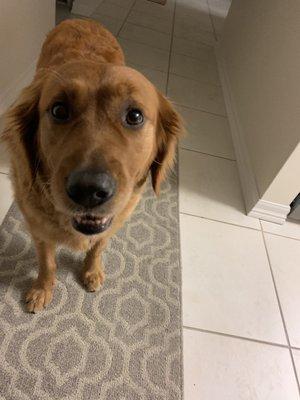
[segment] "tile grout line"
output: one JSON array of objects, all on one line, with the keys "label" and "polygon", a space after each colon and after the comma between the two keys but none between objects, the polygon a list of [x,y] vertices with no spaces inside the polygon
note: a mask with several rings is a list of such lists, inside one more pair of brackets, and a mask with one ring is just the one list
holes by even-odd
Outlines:
[{"label": "tile grout line", "polygon": [[199,328],[183,325],[183,328],[189,330],[216,335],[219,336],[227,337],[235,339],[253,342],[282,348],[289,349],[289,346],[287,345],[256,339],[251,338],[237,335],[230,334],[222,332],[210,330]]},{"label": "tile grout line", "polygon": [[280,313],[283,325],[286,338],[291,359],[295,377],[298,389],[298,393],[300,397],[300,386],[297,372],[294,359],[290,341],[286,324],[281,304],[277,287],[275,279],[275,276],[272,268],[271,261],[269,253],[266,242],[265,234],[260,220],[259,220],[261,227],[262,236],[266,253],[269,265],[269,269],[270,271],[277,300]]},{"label": "tile grout line", "polygon": [[[203,40],[203,41],[199,40],[194,41],[194,43],[197,47],[199,45],[204,46],[215,48],[214,47],[217,43],[214,38],[214,43],[208,43]],[[175,34],[174,37],[178,39],[181,39],[186,41],[190,41],[190,39],[185,36],[179,36]],[[206,31],[202,29],[200,29],[204,32],[210,33],[212,34],[214,33],[210,31]]]},{"label": "tile grout line", "polygon": [[172,23],[171,40],[169,50],[168,68],[167,72],[166,91],[166,96],[168,96],[169,78],[170,74],[171,58],[172,54],[173,42],[175,26],[175,19],[177,3],[177,0],[175,0],[174,5],[173,16]]},{"label": "tile grout line", "polygon": [[208,82],[201,80],[201,81],[197,79],[181,75],[177,74],[173,72],[170,73],[173,75],[179,77],[184,78],[191,81],[207,85],[212,86],[218,88],[222,88],[221,81],[219,84]]},{"label": "tile grout line", "polygon": [[[220,114],[208,111],[201,108],[197,108],[185,105],[181,103],[179,103],[174,100],[173,99],[173,103],[178,106],[188,108],[192,110],[204,112],[218,117],[222,117],[227,119],[227,115],[225,114]],[[185,79],[187,79],[186,77]]]},{"label": "tile grout line", "polygon": [[151,31],[159,33],[166,36],[170,36],[171,38],[172,34],[173,33],[168,33],[170,34],[163,32],[159,31],[156,29],[151,28],[146,26],[140,25],[136,23],[132,22],[127,22],[128,24],[133,25],[137,27],[139,27],[147,30],[151,30]]},{"label": "tile grout line", "polygon": [[[221,83],[217,84],[218,83],[207,82],[209,81],[200,80],[186,76],[187,75],[181,75],[175,72],[170,71],[172,72],[170,73],[174,76],[183,78],[194,81],[195,82],[202,84],[206,84],[217,87],[218,88],[222,88]],[[176,54],[178,53],[174,53],[172,54]],[[208,65],[209,67],[209,64],[205,64]]]},{"label": "tile grout line", "polygon": [[189,213],[187,212],[180,211],[180,214],[189,216],[206,220],[214,222],[216,222],[232,226],[242,228],[253,230],[257,232],[261,232],[261,229],[237,224],[232,223],[225,221],[215,219],[207,217]]},{"label": "tile grout line", "polygon": [[[199,63],[211,66],[212,62],[208,61],[205,60],[200,58],[201,57],[196,57],[182,53],[180,49],[179,51],[174,51],[174,55],[175,54],[179,55],[184,56],[191,59],[195,61],[198,61]],[[214,51],[214,46],[208,45],[206,46],[213,51]],[[178,39],[180,39],[179,37]],[[215,59],[214,60],[215,62]]]},{"label": "tile grout line", "polygon": [[[220,223],[225,224],[231,226],[243,228],[253,230],[261,233],[262,229],[250,227],[251,226],[240,225],[235,223],[231,223],[229,222],[216,219],[204,216],[182,211],[178,212],[183,215],[191,216],[192,217]],[[300,239],[298,239],[281,235],[273,234],[275,233],[265,232],[264,230],[264,233],[270,235],[277,236],[288,239],[298,241],[299,243]],[[291,346],[291,348],[299,349],[300,351],[300,346],[299,348]]]},{"label": "tile grout line", "polygon": [[[139,68],[145,68],[149,69],[153,71],[159,72],[167,75],[168,73],[168,71],[156,68],[150,67],[148,66],[150,65],[143,65],[139,63],[135,62],[133,62],[129,60],[127,64],[130,64],[135,66]],[[156,50],[160,50],[162,49],[155,48],[151,46],[148,46]],[[129,39],[125,39],[122,37],[118,37],[118,39],[127,40]],[[142,43],[136,42],[132,42],[135,43],[142,44]],[[144,42],[143,45],[147,46],[149,45],[145,45]],[[165,51],[163,52],[167,53],[167,51]]]},{"label": "tile grout line", "polygon": [[[120,36],[121,31],[120,33],[118,33],[117,37],[122,40],[126,40],[140,45],[147,46],[153,49],[162,51],[163,52],[168,53],[168,50],[160,47],[158,47],[154,45],[149,45],[148,43],[142,42],[138,40],[134,39],[130,39],[124,36]],[[167,73],[164,71],[152,68],[152,69],[158,71]],[[142,66],[144,65],[142,65],[137,63],[133,63]],[[120,29],[122,29],[121,27]],[[148,68],[150,68],[149,66]]]},{"label": "tile grout line", "polygon": [[[298,238],[282,235],[284,234],[279,234],[271,232],[266,231],[262,229],[265,234],[266,234],[275,236],[284,238],[297,241],[300,241],[300,238]],[[260,221],[262,221],[271,223],[273,222],[265,221],[260,219]],[[300,347],[299,348],[300,350]]]},{"label": "tile grout line", "polygon": [[[120,35],[121,31],[119,31],[117,35],[120,39],[127,40],[136,43],[140,44],[156,49],[163,51],[167,53],[170,51],[164,48],[158,47],[154,45],[139,41],[135,39],[125,37]],[[171,34],[163,33],[154,29],[150,28],[140,25],[129,22],[128,23],[126,19],[125,23],[133,25],[137,27],[150,30],[157,33],[162,34],[171,38]],[[122,29],[122,28],[123,27],[119,28]],[[170,48],[170,45],[169,46]]]},{"label": "tile grout line", "polygon": [[[287,236],[285,236],[269,232],[263,231],[262,225],[261,224],[261,229],[243,225],[240,225],[236,223],[232,223],[225,221],[220,220],[213,218],[208,217],[187,212],[181,211],[180,210],[180,214],[189,216],[197,218],[204,219],[209,221],[216,222],[236,227],[238,227],[253,230],[259,232],[264,232],[264,234],[285,238],[291,240],[300,241],[300,239],[294,238]],[[290,347],[292,348],[299,349],[300,351],[300,346],[299,348],[292,346]]]},{"label": "tile grout line", "polygon": [[[199,63],[200,64],[208,66],[212,66],[213,63],[209,61],[199,58],[188,55],[185,54],[179,51],[175,51],[172,53],[181,56],[183,56]],[[120,36],[120,32],[117,34],[119,38],[134,42],[160,50],[167,52],[169,51],[167,49],[150,44],[126,37],[127,36]],[[135,24],[125,21],[129,24],[139,27],[139,28],[148,29],[154,32],[162,34],[166,36],[172,37],[172,35],[170,34],[164,33],[151,28],[150,28],[140,25]],[[196,80],[199,82],[202,82],[211,84],[219,87],[222,84],[218,84],[209,82],[200,81]],[[177,74],[173,72],[172,73],[173,75],[180,76],[186,78],[195,80],[195,79],[187,77],[187,76]],[[209,45],[206,46],[214,50],[214,47]]]},{"label": "tile grout line", "polygon": [[[204,26],[201,26],[198,28],[203,32],[211,34],[214,36],[214,26],[210,27],[213,29],[209,29]],[[200,39],[193,40],[194,42],[198,43],[198,42],[208,45],[210,45],[206,43],[208,42],[201,42],[201,39]],[[190,38],[187,38],[182,36],[182,38],[187,40],[191,40]],[[210,10],[208,7],[208,11]],[[202,39],[202,40],[206,40],[204,39]],[[177,37],[176,34],[175,36]],[[199,24],[201,25],[201,23]],[[215,38],[214,39],[215,41]]]},{"label": "tile grout line", "polygon": [[[214,63],[213,63],[210,61],[205,60],[199,57],[197,57],[189,55],[183,53],[182,54],[180,50],[178,51],[174,51],[174,55],[175,54],[187,57],[185,58],[189,58],[193,60],[193,61],[197,61],[198,63],[207,65],[208,66],[212,66],[212,64],[216,64],[215,66],[217,66],[216,59],[214,54]],[[206,45],[206,46],[214,52],[214,46],[212,45]],[[179,39],[181,38],[176,37]],[[221,87],[221,84],[220,85]]]},{"label": "tile grout line", "polygon": [[229,161],[233,162],[237,162],[235,161],[237,160],[226,157],[220,156],[214,154],[203,152],[199,150],[196,150],[188,148],[182,147],[180,145],[180,149],[187,151],[188,151],[205,155],[212,157],[218,158]]},{"label": "tile grout line", "polygon": [[[167,35],[171,35],[172,33],[173,32],[169,33],[168,32],[156,29],[150,28],[147,26],[141,24],[137,22],[134,23],[130,21],[128,21],[129,24],[133,24],[142,28],[150,29],[159,33]],[[127,23],[127,18],[129,17],[126,17],[126,21]]]},{"label": "tile grout line", "polygon": [[198,111],[208,114],[218,117],[228,120],[228,117],[224,115],[213,113],[209,111],[192,107],[185,105],[184,105],[174,102],[174,104],[181,107],[182,108],[190,109],[196,111]]},{"label": "tile grout line", "polygon": [[118,31],[116,35],[114,36],[119,37],[119,35],[125,24],[126,23],[129,16],[132,10],[137,2],[137,0],[135,0],[132,5],[129,9],[129,10],[124,19],[121,26]]}]

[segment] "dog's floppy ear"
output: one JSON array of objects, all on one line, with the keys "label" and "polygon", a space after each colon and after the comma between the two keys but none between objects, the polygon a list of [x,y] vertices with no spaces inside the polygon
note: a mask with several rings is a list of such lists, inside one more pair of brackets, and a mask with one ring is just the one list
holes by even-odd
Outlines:
[{"label": "dog's floppy ear", "polygon": [[29,176],[34,179],[38,162],[37,137],[36,133],[39,125],[39,118],[38,105],[40,97],[42,81],[37,77],[31,84],[24,89],[22,91],[15,103],[10,107],[5,116],[5,126],[2,134],[2,138],[6,143],[10,151],[11,161],[23,163],[22,164],[24,175]]},{"label": "dog's floppy ear", "polygon": [[165,178],[169,169],[171,169],[173,165],[178,141],[183,134],[183,128],[181,118],[172,105],[162,94],[158,92],[159,100],[159,111],[156,130],[157,142],[157,149],[156,156],[151,166],[152,185],[155,192],[158,196],[160,189],[160,185]]}]

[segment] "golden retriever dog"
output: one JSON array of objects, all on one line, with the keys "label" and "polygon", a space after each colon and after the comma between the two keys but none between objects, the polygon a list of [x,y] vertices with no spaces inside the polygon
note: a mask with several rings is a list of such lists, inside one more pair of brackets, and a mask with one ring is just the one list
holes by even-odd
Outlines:
[{"label": "golden retriever dog", "polygon": [[172,166],[177,143],[182,131],[180,118],[168,100],[141,74],[125,65],[123,52],[114,36],[99,24],[91,20],[66,20],[50,32],[43,45],[33,82],[23,90],[18,99],[8,111],[3,137],[7,143],[11,161],[11,174],[16,200],[22,212],[36,247],[39,268],[38,277],[26,296],[27,310],[31,312],[42,310],[52,299],[56,270],[55,251],[57,246],[66,246],[74,250],[87,252],[81,276],[87,291],[96,291],[104,281],[104,275],[101,260],[101,254],[109,239],[120,227],[132,212],[140,199],[149,172],[154,190],[157,194],[168,169]]}]

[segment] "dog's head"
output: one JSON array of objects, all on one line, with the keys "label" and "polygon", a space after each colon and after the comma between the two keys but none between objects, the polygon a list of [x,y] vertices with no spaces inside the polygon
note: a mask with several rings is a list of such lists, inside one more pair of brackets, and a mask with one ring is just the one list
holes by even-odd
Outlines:
[{"label": "dog's head", "polygon": [[9,112],[6,134],[9,142],[13,143],[11,147],[21,146],[26,162],[24,173],[27,167],[33,183],[37,173],[44,177],[51,202],[57,210],[69,216],[74,228],[85,234],[97,234],[103,232],[110,226],[112,219],[122,212],[135,192],[141,187],[150,171],[154,190],[158,193],[162,181],[173,162],[177,142],[181,132],[180,118],[168,100],[141,74],[130,68],[105,64],[96,64],[89,61],[65,64],[56,71],[39,71],[31,85],[25,89],[16,103]]}]

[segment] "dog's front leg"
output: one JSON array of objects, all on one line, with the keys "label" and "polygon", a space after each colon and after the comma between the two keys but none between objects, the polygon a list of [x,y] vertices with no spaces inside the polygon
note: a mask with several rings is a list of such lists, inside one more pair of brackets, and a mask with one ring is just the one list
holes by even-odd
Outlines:
[{"label": "dog's front leg", "polygon": [[43,242],[39,240],[35,240],[39,268],[38,277],[33,284],[33,285],[26,295],[26,301],[27,305],[26,307],[29,312],[36,312],[41,310],[49,304],[52,300],[53,290],[55,283],[56,264],[55,257],[55,245]]},{"label": "dog's front leg", "polygon": [[106,245],[106,240],[100,240],[87,252],[82,273],[82,279],[84,284],[88,291],[94,292],[99,289],[101,285],[104,281],[104,274],[102,266],[101,254]]}]

